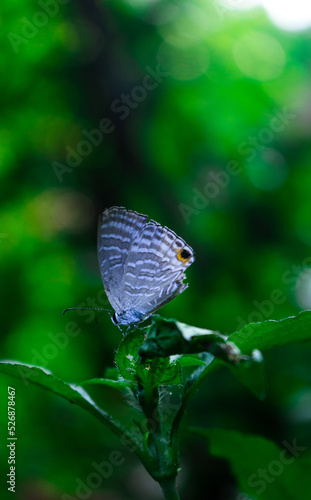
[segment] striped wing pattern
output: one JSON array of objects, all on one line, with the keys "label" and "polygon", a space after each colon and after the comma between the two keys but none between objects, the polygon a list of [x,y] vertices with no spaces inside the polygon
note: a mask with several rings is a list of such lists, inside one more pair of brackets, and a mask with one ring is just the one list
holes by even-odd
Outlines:
[{"label": "striped wing pattern", "polygon": [[[113,207],[104,211],[100,219],[99,228],[98,247],[101,272],[104,286],[109,300],[116,312],[133,311],[145,318],[186,289],[188,285],[183,283],[185,269],[190,266],[194,260],[193,250],[176,233],[152,220],[147,222],[148,216],[129,211],[121,207]],[[130,320],[125,320],[124,324],[130,324]]]},{"label": "striped wing pattern", "polygon": [[121,207],[113,207],[105,210],[101,215],[99,219],[98,236],[98,253],[100,270],[103,283],[108,299],[115,311],[124,309],[124,295],[121,284],[124,276],[124,266],[129,253],[132,242],[137,236],[142,228],[146,223],[148,217],[126,209]]}]

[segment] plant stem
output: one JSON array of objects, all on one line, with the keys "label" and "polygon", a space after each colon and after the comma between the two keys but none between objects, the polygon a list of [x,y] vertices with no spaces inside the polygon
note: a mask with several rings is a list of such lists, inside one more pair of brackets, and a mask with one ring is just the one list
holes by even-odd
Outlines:
[{"label": "plant stem", "polygon": [[176,486],[175,478],[165,478],[160,481],[159,482],[163,492],[165,500],[180,500],[179,494],[178,494]]}]

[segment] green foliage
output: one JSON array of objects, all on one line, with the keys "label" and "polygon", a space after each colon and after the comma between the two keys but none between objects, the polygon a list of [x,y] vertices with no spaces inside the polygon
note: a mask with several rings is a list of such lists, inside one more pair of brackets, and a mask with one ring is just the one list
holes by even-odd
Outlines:
[{"label": "green foliage", "polygon": [[[184,383],[185,387],[189,388],[201,374],[204,368],[208,367],[214,358],[218,359],[228,366],[237,378],[238,378],[256,394],[260,397],[264,397],[264,385],[263,366],[261,353],[257,350],[252,351],[251,356],[243,355],[234,343],[225,336],[219,333],[187,325],[177,321],[164,319],[159,316],[154,316],[145,339],[140,348],[139,353],[142,359],[151,359],[159,357],[165,357],[178,354],[183,356],[178,358],[179,365],[185,368],[193,367],[192,372],[187,370],[184,375]],[[202,353],[199,357],[187,356],[190,353]],[[250,376],[250,368],[253,375],[254,376]]]},{"label": "green foliage", "polygon": [[[309,126],[310,60],[310,34],[304,9],[289,2],[265,2],[265,6],[246,9],[246,2],[212,0],[81,2],[2,0],[1,32],[0,221],[1,358],[46,368],[62,381],[77,381],[97,404],[138,438],[139,446],[152,449],[152,439],[143,441],[142,423],[146,417],[140,406],[144,393],[140,386],[146,383],[169,432],[177,430],[189,400],[193,400],[183,424],[239,430],[269,437],[276,444],[292,435],[310,449],[310,366],[311,344],[308,340],[308,311],[299,316],[301,310],[310,309],[311,182]],[[120,334],[107,316],[94,311],[78,311],[64,317],[60,314],[66,307],[109,307],[101,282],[96,252],[96,227],[100,210],[118,204],[145,214],[180,234],[195,249],[196,261],[186,274],[190,288],[160,311],[163,316],[180,319],[180,324],[162,323],[156,339],[146,329],[142,343],[148,355],[134,360],[133,373],[120,363],[125,379],[112,360],[120,342]],[[113,449],[121,447],[120,441],[93,416],[52,393],[2,373],[0,388],[0,442],[5,442],[7,423],[7,386],[15,382],[18,408],[19,493],[24,498],[62,496],[63,491],[78,499],[76,478],[86,481],[94,460],[105,461]],[[222,467],[194,443],[183,440],[182,456],[187,468],[183,485],[185,498],[205,498],[207,483],[211,498],[236,498],[232,476],[226,466]],[[134,475],[137,460],[129,453],[124,463],[89,494],[133,499],[146,498],[145,479]],[[203,338],[196,336],[190,341],[182,338],[182,322],[197,326],[216,336],[208,352],[195,353]],[[266,11],[270,5],[284,17],[291,6],[306,22],[304,29],[280,27]],[[0,448],[1,478],[7,477],[6,446]],[[180,351],[168,366],[168,348],[174,351]],[[257,348],[265,354],[265,364],[257,357]],[[298,317],[283,324],[269,321]],[[100,123],[112,123],[101,132]],[[193,395],[201,382],[202,390]]]},{"label": "green foliage", "polygon": [[206,439],[210,453],[215,456],[223,458],[228,461],[237,480],[240,490],[247,498],[267,500],[277,500],[284,498],[291,500],[299,500],[303,498],[309,498],[311,494],[311,480],[308,471],[311,464],[310,456],[306,458],[303,454],[307,448],[300,445],[295,438],[290,442],[284,440],[281,447],[263,437],[251,435],[246,435],[236,431],[221,429],[195,429],[191,430],[196,434]]},{"label": "green foliage", "polygon": [[[76,384],[70,384],[63,381],[54,376],[51,371],[34,366],[12,361],[8,362],[0,362],[0,371],[14,377],[21,378],[26,385],[30,383],[37,385],[58,395],[72,403],[86,410],[93,415],[103,423],[104,423],[119,436],[126,435],[126,431],[122,429],[119,423],[114,422],[113,418],[107,413],[96,405],[87,392],[81,387]],[[103,378],[100,383],[105,383]],[[92,383],[94,381],[88,381],[88,383]]]},{"label": "green foliage", "polygon": [[[173,320],[166,320],[158,316],[152,318],[152,325],[145,329],[135,329],[123,338],[114,358],[120,375],[116,378],[115,370],[110,371],[112,378],[93,379],[86,381],[80,385],[104,385],[125,392],[130,389],[138,407],[141,419],[133,421],[136,425],[135,432],[125,428],[103,409],[98,406],[81,386],[64,382],[56,378],[50,371],[13,361],[0,363],[0,371],[20,378],[27,384],[32,383],[50,391],[85,409],[106,425],[118,436],[127,439],[128,446],[133,447],[152,477],[160,483],[166,498],[179,498],[173,484],[179,471],[178,434],[180,422],[190,397],[198,386],[210,373],[224,364],[231,368],[232,373],[259,396],[263,397],[262,371],[258,371],[257,366],[262,367],[262,357],[257,348],[250,356],[243,354],[231,339],[238,339],[249,352],[251,346],[270,348],[280,345],[305,341],[311,338],[311,311],[304,311],[295,317],[249,325],[232,335],[229,340],[219,333],[192,327]],[[232,431],[194,430],[211,441],[211,453],[227,459],[232,466],[242,491],[253,494],[254,483],[251,479],[251,472],[259,467],[261,463],[274,460],[279,451],[275,445],[262,438],[244,436]],[[266,500],[275,500],[282,490],[289,491],[303,473],[297,464],[283,481],[270,489]],[[166,410],[173,393],[179,396],[179,404],[174,404],[174,411],[167,415]],[[170,355],[177,355],[177,359],[171,359]]]},{"label": "green foliage", "polygon": [[143,341],[144,337],[144,332],[139,330],[136,332],[131,332],[124,338],[119,347],[116,354],[115,358],[118,368],[120,372],[121,376],[128,380],[134,381],[136,378],[136,367],[139,362],[138,357],[138,351],[139,347]]},{"label": "green foliage", "polygon": [[296,316],[291,317],[278,321],[272,320],[268,320],[261,323],[255,323],[247,325],[239,331],[234,333],[230,336],[230,340],[234,342],[244,350],[244,352],[249,352],[256,347],[260,346],[260,350],[264,350],[295,343],[310,341],[310,329],[311,311],[307,310],[308,311],[302,311]]}]

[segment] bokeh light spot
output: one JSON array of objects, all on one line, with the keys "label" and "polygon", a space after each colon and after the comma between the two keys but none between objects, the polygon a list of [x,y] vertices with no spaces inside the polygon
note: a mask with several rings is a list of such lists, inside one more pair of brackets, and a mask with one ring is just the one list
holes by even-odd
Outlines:
[{"label": "bokeh light spot", "polygon": [[273,80],[282,74],[286,60],[284,51],[281,45],[274,37],[258,31],[252,31],[252,32],[244,35],[236,42],[233,48],[233,53],[234,59],[241,72],[247,76],[256,80],[263,81]]},{"label": "bokeh light spot", "polygon": [[288,175],[288,166],[283,156],[277,150],[270,148],[265,149],[259,154],[259,158],[246,166],[246,171],[249,178],[253,185],[259,189],[270,191],[276,189],[283,184]]},{"label": "bokeh light spot", "polygon": [[299,306],[303,309],[311,309],[311,268],[306,268],[302,270],[297,279],[296,286],[296,300]]},{"label": "bokeh light spot", "polygon": [[178,80],[192,80],[205,73],[209,65],[209,55],[207,49],[203,44],[199,46],[183,48],[175,47],[167,43],[163,43],[159,49],[157,57],[161,68],[169,73],[170,76]]},{"label": "bokeh light spot", "polygon": [[284,0],[260,0],[268,15],[273,22],[282,29],[293,31],[294,30],[300,30],[308,28],[311,24],[311,3],[305,0],[296,0],[293,2],[284,2]]},{"label": "bokeh light spot", "polygon": [[231,10],[249,10],[261,6],[264,8],[268,16],[275,25],[284,30],[293,31],[304,30],[311,26],[311,4],[305,0],[297,0],[294,2],[284,2],[284,0],[218,0],[218,4],[224,9]]},{"label": "bokeh light spot", "polygon": [[95,212],[94,205],[88,197],[80,193],[54,189],[50,189],[42,193],[31,201],[28,207],[28,213],[29,223],[32,228],[32,232],[38,235],[42,239],[50,239],[60,232],[65,232],[71,234],[77,234],[86,230],[91,224],[93,220]]}]

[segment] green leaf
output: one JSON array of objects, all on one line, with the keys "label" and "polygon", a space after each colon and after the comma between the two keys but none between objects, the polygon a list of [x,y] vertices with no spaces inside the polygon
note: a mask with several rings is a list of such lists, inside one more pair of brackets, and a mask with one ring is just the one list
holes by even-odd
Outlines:
[{"label": "green leaf", "polygon": [[149,363],[141,363],[139,367],[137,367],[136,377],[141,387],[148,391],[157,387],[162,386],[173,385],[177,385],[181,384],[181,370],[180,365],[178,361],[170,361],[170,358],[156,358]]},{"label": "green leaf", "polygon": [[139,351],[145,338],[145,334],[143,330],[134,330],[123,338],[116,354],[116,362],[121,375],[125,379],[136,383],[138,381],[143,385],[147,384],[150,388],[162,385],[177,384],[181,384],[181,370],[178,361],[170,361],[169,357],[163,358],[159,358],[154,362],[147,360],[142,360]]},{"label": "green leaf", "polygon": [[178,358],[179,363],[182,368],[187,367],[204,366],[206,367],[207,366],[205,361],[202,359],[196,356],[191,356],[183,355]]},{"label": "green leaf", "polygon": [[180,385],[182,380],[181,375],[181,368],[178,360],[173,361],[169,360],[169,362],[161,373],[157,372],[154,376],[154,383],[165,386],[170,385]]},{"label": "green leaf", "polygon": [[109,386],[114,388],[122,392],[123,392],[129,388],[130,388],[130,384],[128,382],[120,380],[116,380],[101,378],[94,378],[96,379],[92,379],[84,381],[79,384],[81,386],[96,384]]},{"label": "green leaf", "polygon": [[192,428],[191,431],[208,440],[210,454],[226,459],[229,462],[238,483],[241,491],[252,498],[260,500],[298,500],[311,498],[311,477],[308,469],[311,463],[310,456],[306,455],[306,448],[303,443],[296,440],[283,440],[280,447],[263,437],[243,434],[237,431],[218,429],[211,430],[196,428]]},{"label": "green leaf", "polygon": [[255,349],[264,350],[286,345],[309,341],[311,340],[311,311],[307,310],[301,312],[296,316],[289,317],[278,321],[274,320],[268,320],[261,323],[251,323],[245,326],[240,330],[230,335],[229,340],[235,343],[243,352],[248,353]]},{"label": "green leaf", "polygon": [[257,350],[252,351],[252,356],[245,356],[245,360],[243,360],[236,365],[232,364],[228,365],[230,369],[236,378],[255,394],[259,399],[264,399],[266,395],[266,381],[263,358],[261,352]]},{"label": "green leaf", "polygon": [[[263,368],[262,358],[258,350],[256,351],[257,355],[257,361],[250,356],[243,355],[238,347],[231,341],[227,341],[226,337],[218,332],[194,327],[172,320],[166,320],[156,315],[139,352],[143,359],[150,359],[162,356],[167,356],[180,353],[199,353],[203,354],[202,351],[218,358],[231,368],[234,375],[260,398],[265,397],[265,382]],[[200,367],[190,373],[184,370],[184,383],[186,391],[201,374],[204,369],[211,361],[211,356],[206,360],[188,357],[183,361],[184,354],[178,359],[182,367],[199,365]]]},{"label": "green leaf", "polygon": [[119,375],[119,371],[117,367],[107,367],[104,373],[106,379],[118,380]]},{"label": "green leaf", "polygon": [[184,393],[191,387],[196,380],[202,373],[213,361],[215,359],[213,355],[209,353],[204,352],[192,356],[186,355],[181,355],[178,359],[180,365],[182,370],[183,379]]},{"label": "green leaf", "polygon": [[[296,316],[277,321],[273,320],[268,320],[261,323],[252,323],[243,327],[240,331],[236,332],[229,336],[228,340],[232,342],[245,353],[251,353],[255,349],[263,350],[279,346],[309,341],[311,340],[311,311],[307,310],[301,312]],[[184,411],[193,394],[208,375],[220,368],[222,364],[219,359],[214,359],[198,377],[185,393],[183,402],[177,416],[174,426],[174,432],[177,437],[178,429]],[[257,391],[260,395],[260,384],[258,389],[251,389]],[[259,377],[263,376],[259,373]]]},{"label": "green leaf", "polygon": [[136,329],[136,330],[129,332],[122,340],[118,348],[115,356],[115,360],[118,368],[122,377],[126,380],[135,381],[136,379],[136,371],[141,361],[140,357],[138,354],[138,350],[141,346],[145,337],[145,334],[143,330]]},{"label": "green leaf", "polygon": [[210,352],[221,343],[225,343],[226,337],[217,332],[193,327],[177,321],[164,319],[157,315],[152,316],[152,323],[149,328],[147,336],[140,348],[139,353],[143,359],[151,359],[155,357],[166,357],[177,354],[187,354],[203,352]]},{"label": "green leaf", "polygon": [[106,412],[97,406],[88,393],[80,386],[76,384],[71,384],[63,381],[54,376],[52,372],[43,368],[15,361],[2,361],[0,364],[0,372],[22,379],[27,387],[29,383],[37,385],[58,395],[72,403],[86,410],[111,429],[116,434],[120,437],[126,439],[127,443],[134,447],[139,455],[142,455],[137,441],[122,427],[120,423],[116,421]]}]

